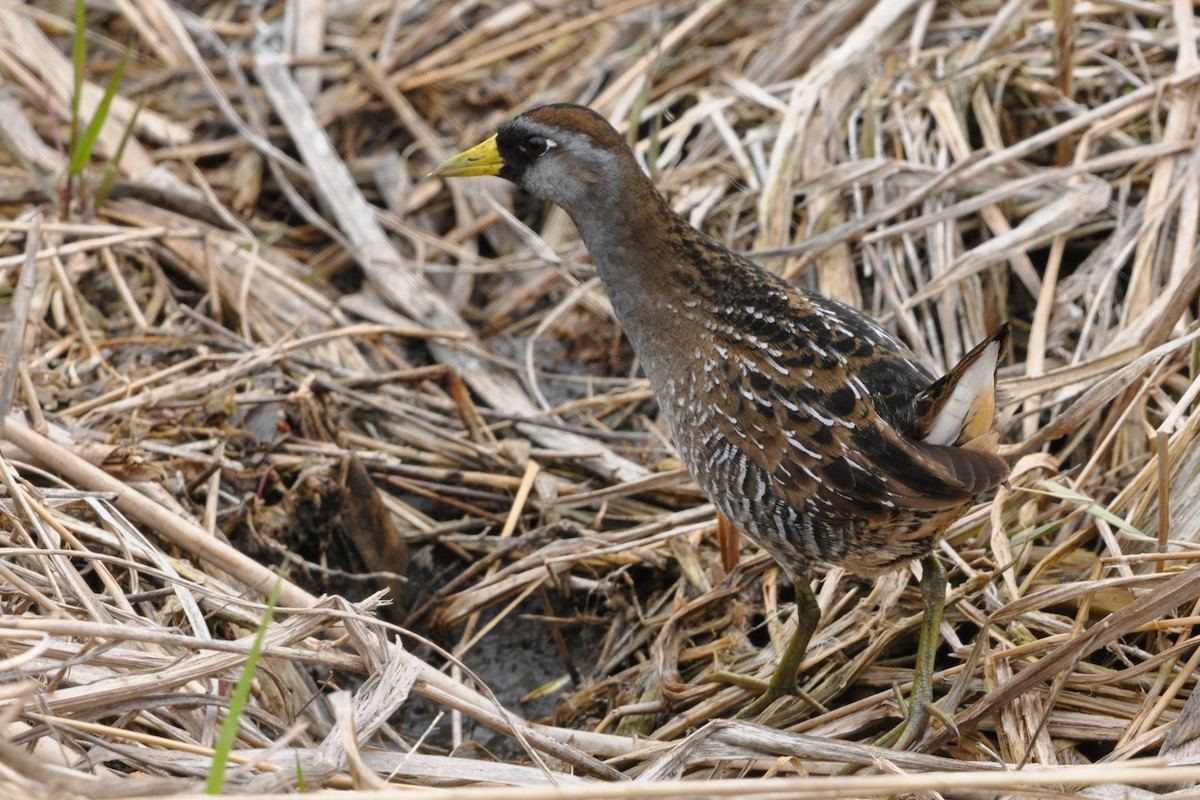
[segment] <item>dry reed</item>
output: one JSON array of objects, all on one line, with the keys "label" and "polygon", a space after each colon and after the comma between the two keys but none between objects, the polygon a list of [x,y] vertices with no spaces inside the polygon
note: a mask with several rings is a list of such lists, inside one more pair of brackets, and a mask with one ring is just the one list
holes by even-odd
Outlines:
[{"label": "dry reed", "polygon": [[[249,796],[406,786],[413,797],[456,785],[464,797],[854,796],[1162,792],[1196,781],[1194,689],[1200,604],[1196,303],[1200,280],[1200,76],[1195,5],[1182,0],[895,2],[472,2],[178,4],[136,0],[88,9],[87,120],[128,39],[134,55],[98,143],[90,179],[65,194],[71,90],[71,15],[62,4],[0,5],[0,279],[13,300],[6,320],[0,545],[0,796],[154,796],[197,793],[277,563],[289,565],[282,599],[239,735],[230,787]],[[427,171],[516,112],[549,101],[587,102],[619,124],[674,207],[702,228],[781,274],[874,313],[940,371],[1004,319],[1019,331],[1003,370],[1005,446],[1016,462],[1011,483],[959,523],[940,550],[953,584],[935,688],[945,715],[912,753],[883,752],[869,743],[900,715],[893,687],[908,679],[921,605],[908,571],[867,583],[830,569],[817,577],[823,620],[805,667],[805,691],[825,708],[792,697],[770,709],[769,727],[730,721],[747,693],[708,680],[715,668],[766,675],[793,622],[773,564],[748,543],[731,573],[718,556],[713,515],[679,465],[572,226],[558,209],[531,206],[498,181],[440,183]],[[559,647],[563,664],[543,676],[553,718],[527,722],[514,698],[494,695],[485,668],[513,617]],[[116,181],[102,198],[99,175],[120,151]],[[478,741],[487,728],[510,744],[490,755]],[[873,768],[877,775],[830,776],[845,763]]]}]

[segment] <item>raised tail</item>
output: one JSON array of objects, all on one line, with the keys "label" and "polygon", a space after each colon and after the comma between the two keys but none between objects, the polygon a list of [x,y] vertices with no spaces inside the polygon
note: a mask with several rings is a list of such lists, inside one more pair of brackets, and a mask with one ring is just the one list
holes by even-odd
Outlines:
[{"label": "raised tail", "polygon": [[918,395],[915,401],[916,419],[915,438],[932,445],[953,446],[994,453],[997,438],[992,431],[996,405],[996,371],[1013,328],[1010,321],[1004,324],[974,348],[946,375],[936,381]]}]

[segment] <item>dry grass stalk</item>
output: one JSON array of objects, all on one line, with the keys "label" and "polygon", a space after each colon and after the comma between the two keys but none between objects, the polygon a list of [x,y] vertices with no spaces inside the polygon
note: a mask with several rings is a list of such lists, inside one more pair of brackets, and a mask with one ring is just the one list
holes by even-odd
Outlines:
[{"label": "dry grass stalk", "polygon": [[[0,196],[0,277],[15,295],[1,399],[12,398],[0,463],[0,795],[154,796],[197,791],[276,563],[290,563],[283,600],[239,735],[232,781],[250,797],[354,788],[366,798],[391,781],[418,797],[455,785],[464,796],[660,796],[711,795],[881,796],[907,792],[1008,793],[1188,784],[1197,769],[1145,757],[1194,747],[1198,544],[1196,300],[1200,287],[1200,79],[1194,6],[1180,2],[885,2],[802,4],[617,0],[593,5],[477,2],[312,7],[297,2],[263,20],[251,6],[127,3],[90,9],[84,114],[90,114],[130,32],[136,32],[128,75],[97,147],[97,176],[131,129],[110,195],[61,198],[71,92],[70,19],[38,5],[0,7]],[[868,743],[899,714],[892,687],[907,681],[920,605],[907,573],[865,584],[832,569],[818,578],[824,620],[804,669],[806,700],[782,702],[767,727],[722,721],[746,704],[746,692],[707,680],[719,667],[766,675],[794,620],[770,560],[746,546],[738,565],[721,562],[712,512],[678,465],[569,220],[557,209],[531,208],[498,183],[439,184],[427,170],[519,109],[561,100],[589,102],[618,123],[675,207],[696,224],[784,275],[871,310],[941,369],[1003,320],[1017,321],[1018,337],[1003,372],[1013,484],[960,522],[941,551],[953,583],[936,690],[958,733],[937,724],[913,754],[882,753]],[[517,696],[492,692],[515,626],[557,644],[535,680],[557,705],[540,725],[523,720]],[[876,766],[880,774],[804,780],[847,763]],[[507,743],[484,753],[485,727]]]}]

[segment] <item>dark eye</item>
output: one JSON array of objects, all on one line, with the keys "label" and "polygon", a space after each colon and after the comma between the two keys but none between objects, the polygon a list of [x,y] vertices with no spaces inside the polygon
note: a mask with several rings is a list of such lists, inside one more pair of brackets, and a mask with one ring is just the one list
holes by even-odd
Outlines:
[{"label": "dark eye", "polygon": [[528,154],[535,157],[539,157],[547,152],[549,148],[548,142],[543,136],[537,135],[531,135],[525,139],[523,146],[523,150]]}]

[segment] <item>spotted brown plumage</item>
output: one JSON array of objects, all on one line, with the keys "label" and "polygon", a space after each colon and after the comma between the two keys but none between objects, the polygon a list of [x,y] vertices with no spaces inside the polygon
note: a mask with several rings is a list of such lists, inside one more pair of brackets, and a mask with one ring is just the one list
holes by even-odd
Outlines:
[{"label": "spotted brown plumage", "polygon": [[[578,105],[552,105],[531,110],[503,124],[495,137],[441,165],[440,175],[498,175],[564,208],[577,226],[659,403],[682,461],[720,513],[772,555],[796,583],[803,623],[815,627],[816,604],[806,577],[814,562],[835,563],[861,575],[875,575],[930,553],[939,536],[983,493],[1005,480],[1009,465],[993,453],[994,376],[1009,330],[1004,326],[972,351],[947,377],[937,380],[906,347],[860,311],[795,286],[721,245],[677,216],[642,171],[625,141],[599,114]],[[767,699],[792,688],[809,631],[785,653]]]}]

